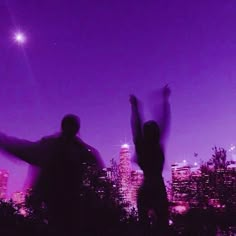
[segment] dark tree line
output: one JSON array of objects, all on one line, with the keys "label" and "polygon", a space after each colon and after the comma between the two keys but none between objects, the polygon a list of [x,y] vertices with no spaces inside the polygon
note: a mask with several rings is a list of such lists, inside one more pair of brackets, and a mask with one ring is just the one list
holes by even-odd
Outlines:
[{"label": "dark tree line", "polygon": [[[236,227],[235,223],[236,213],[235,206],[236,200],[236,174],[234,169],[228,169],[230,163],[226,161],[226,150],[214,147],[212,158],[207,162],[201,164],[201,175],[191,175],[186,186],[185,198],[189,203],[190,209],[185,215],[179,215],[175,213],[171,215],[173,222],[171,235],[216,235],[218,228],[227,235],[233,235],[233,231]],[[105,172],[98,172],[91,166],[84,165],[85,171],[79,202],[80,200],[84,206],[84,228],[88,235],[97,235],[101,236],[114,235],[141,235],[140,225],[138,224],[137,213],[135,209],[128,214],[125,209],[126,205],[119,190],[119,175],[115,181],[108,178]],[[38,204],[37,195],[33,194],[29,191],[25,202],[21,204],[16,204],[12,201],[0,201],[0,235],[8,236],[21,235],[48,235],[48,218],[47,209],[44,204]],[[23,207],[27,214],[23,216],[20,211]],[[65,201],[60,204],[67,204]]]}]

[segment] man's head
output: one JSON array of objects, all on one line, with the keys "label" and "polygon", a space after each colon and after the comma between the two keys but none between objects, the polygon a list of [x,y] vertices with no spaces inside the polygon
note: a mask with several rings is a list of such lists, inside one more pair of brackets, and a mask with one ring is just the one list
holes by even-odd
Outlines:
[{"label": "man's head", "polygon": [[61,125],[62,134],[66,137],[71,138],[75,137],[78,132],[80,128],[80,120],[78,116],[72,114],[68,114],[67,116],[66,114],[62,120]]}]

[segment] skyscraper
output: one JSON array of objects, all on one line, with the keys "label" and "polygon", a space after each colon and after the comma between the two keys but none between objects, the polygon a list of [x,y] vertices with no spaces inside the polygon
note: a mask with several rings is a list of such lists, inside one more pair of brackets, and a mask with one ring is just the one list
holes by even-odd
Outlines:
[{"label": "skyscraper", "polygon": [[119,175],[120,189],[122,196],[126,203],[128,203],[128,210],[134,208],[132,207],[137,208],[137,198],[138,190],[143,180],[143,174],[142,170],[132,170],[131,163],[131,155],[129,145],[125,144],[124,143],[121,147],[120,154],[119,171]]},{"label": "skyscraper", "polygon": [[4,199],[6,198],[7,190],[8,177],[9,175],[7,171],[5,170],[0,170],[0,199]]},{"label": "skyscraper", "polygon": [[180,163],[176,163],[171,165],[172,181],[172,201],[175,202],[181,201],[185,201],[185,190],[188,188],[186,188],[189,182],[189,179],[191,171],[190,164],[189,166],[185,160],[184,161]]},{"label": "skyscraper", "polygon": [[123,144],[121,147],[119,158],[120,159],[119,164],[120,185],[121,189],[120,190],[124,200],[128,203],[132,202],[131,201],[131,155],[130,151],[129,146],[128,144]]},{"label": "skyscraper", "polygon": [[132,170],[131,173],[131,203],[133,207],[137,208],[137,202],[138,190],[140,187],[143,181],[143,171],[141,170]]},{"label": "skyscraper", "polygon": [[231,145],[228,151],[229,156],[229,160],[233,163],[236,164],[236,146],[232,144]]}]

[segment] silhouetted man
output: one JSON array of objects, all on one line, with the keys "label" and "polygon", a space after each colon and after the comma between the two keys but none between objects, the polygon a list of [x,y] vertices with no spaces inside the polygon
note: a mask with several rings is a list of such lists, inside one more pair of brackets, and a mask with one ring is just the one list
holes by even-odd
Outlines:
[{"label": "silhouetted man", "polygon": [[32,165],[39,167],[40,172],[33,186],[33,193],[39,199],[39,203],[44,202],[48,208],[49,216],[49,223],[50,227],[56,234],[60,233],[60,235],[74,235],[74,231],[81,232],[83,223],[83,209],[85,209],[80,202],[82,182],[83,182],[83,176],[87,166],[91,166],[98,171],[102,170],[103,166],[102,160],[99,156],[97,151],[92,147],[83,142],[77,135],[80,128],[80,121],[78,117],[74,115],[66,115],[61,122],[61,132],[57,135],[42,138],[39,142],[33,142],[10,137],[0,133],[0,148],[9,153]]}]

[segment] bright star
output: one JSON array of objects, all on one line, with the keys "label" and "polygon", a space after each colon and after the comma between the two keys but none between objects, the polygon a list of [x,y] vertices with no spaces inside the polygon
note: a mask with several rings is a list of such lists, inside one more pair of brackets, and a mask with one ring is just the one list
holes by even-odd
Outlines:
[{"label": "bright star", "polygon": [[21,44],[25,43],[26,39],[25,35],[21,32],[17,32],[17,34],[16,32],[14,37],[16,42],[20,44]]}]

